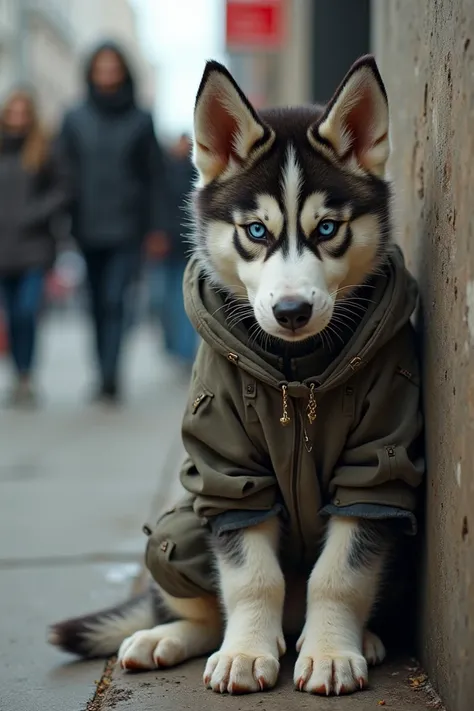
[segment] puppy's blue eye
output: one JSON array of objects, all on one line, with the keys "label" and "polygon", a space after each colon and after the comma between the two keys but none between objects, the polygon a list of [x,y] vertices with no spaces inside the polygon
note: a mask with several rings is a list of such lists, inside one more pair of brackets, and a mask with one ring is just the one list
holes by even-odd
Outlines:
[{"label": "puppy's blue eye", "polygon": [[258,222],[247,224],[246,229],[247,233],[250,238],[256,240],[260,240],[260,241],[265,239],[267,235],[267,229],[262,223]]},{"label": "puppy's blue eye", "polygon": [[338,223],[333,220],[327,219],[320,222],[317,227],[317,231],[319,235],[324,238],[329,238],[335,235],[337,231],[338,227]]}]

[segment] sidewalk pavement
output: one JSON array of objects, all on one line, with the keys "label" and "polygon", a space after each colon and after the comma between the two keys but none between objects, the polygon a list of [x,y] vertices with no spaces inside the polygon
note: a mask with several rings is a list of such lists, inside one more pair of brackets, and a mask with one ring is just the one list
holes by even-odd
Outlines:
[{"label": "sidewalk pavement", "polygon": [[[85,404],[90,375],[83,322],[56,320],[46,328],[41,383],[45,398],[44,408],[36,413],[1,412],[0,515],[0,711],[171,711],[179,710],[288,711],[308,709],[323,711],[386,709],[392,711],[421,711],[433,705],[422,678],[411,660],[389,662],[371,674],[371,690],[348,697],[324,699],[294,692],[291,681],[292,658],[284,659],[282,680],[275,691],[244,697],[219,696],[202,688],[203,659],[169,670],[130,675],[111,665],[100,662],[76,662],[44,643],[47,624],[65,616],[80,614],[114,603],[127,595],[140,569],[145,543],[140,525],[173,497],[174,473],[182,453],[178,427],[187,390],[160,356],[149,333],[143,330],[133,337],[129,354],[128,403],[122,411],[106,411]],[[6,384],[6,370],[0,363],[0,393]]]},{"label": "sidewalk pavement", "polygon": [[372,672],[370,676],[371,689],[342,697],[320,697],[294,691],[292,679],[295,656],[291,654],[282,660],[282,673],[278,686],[273,690],[262,693],[242,696],[219,695],[204,688],[202,678],[205,660],[195,660],[174,669],[138,674],[126,673],[115,668],[106,692],[97,705],[91,705],[90,711],[272,711],[383,711],[424,711],[441,708],[417,667],[408,660],[389,661]]},{"label": "sidewalk pavement", "polygon": [[[179,426],[187,389],[163,358],[151,334],[144,329],[133,334],[128,352],[127,401],[122,410],[114,411],[87,404],[92,381],[85,323],[77,319],[56,319],[44,328],[39,379],[44,402],[40,411],[23,413],[0,409],[0,711],[83,711],[95,691],[95,681],[101,678],[104,662],[77,663],[45,643],[48,624],[63,617],[84,613],[115,603],[128,595],[132,581],[140,569],[146,539],[140,528],[148,515],[158,488],[164,499],[171,494],[169,481],[161,481],[167,459],[179,443]],[[0,361],[0,398],[8,387],[8,365]]]}]

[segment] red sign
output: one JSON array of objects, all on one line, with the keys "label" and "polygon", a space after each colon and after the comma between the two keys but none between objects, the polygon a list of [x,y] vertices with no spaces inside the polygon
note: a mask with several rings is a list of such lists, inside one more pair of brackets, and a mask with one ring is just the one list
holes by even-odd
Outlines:
[{"label": "red sign", "polygon": [[228,49],[246,49],[250,48],[273,49],[279,48],[283,42],[284,32],[284,0],[269,0],[265,1],[247,0],[227,0],[226,7],[226,40]]}]

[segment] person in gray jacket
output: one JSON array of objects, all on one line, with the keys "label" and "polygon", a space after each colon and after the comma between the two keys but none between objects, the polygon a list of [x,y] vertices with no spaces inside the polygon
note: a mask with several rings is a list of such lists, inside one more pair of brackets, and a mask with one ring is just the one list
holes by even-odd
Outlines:
[{"label": "person in gray jacket", "polygon": [[120,396],[119,362],[125,327],[127,297],[139,266],[144,237],[158,232],[165,202],[162,154],[155,136],[151,114],[137,106],[132,73],[123,51],[114,43],[106,42],[97,47],[86,66],[87,97],[82,103],[67,113],[64,120],[61,137],[72,168],[74,192],[71,208],[72,232],[85,258],[95,333],[95,343],[100,376],[97,394],[99,400],[116,403]]},{"label": "person in gray jacket", "polygon": [[8,325],[8,344],[16,374],[16,380],[9,399],[12,404],[30,405],[35,403],[33,372],[37,325],[41,307],[45,277],[55,258],[54,222],[63,210],[68,199],[68,171],[56,144],[50,141],[40,124],[33,96],[26,90],[20,89],[12,92],[4,104],[0,117],[0,294]]}]

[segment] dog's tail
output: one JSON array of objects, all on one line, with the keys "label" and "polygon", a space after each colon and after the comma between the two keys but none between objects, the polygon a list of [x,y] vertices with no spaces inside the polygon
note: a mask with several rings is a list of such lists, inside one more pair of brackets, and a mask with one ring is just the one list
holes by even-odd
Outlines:
[{"label": "dog's tail", "polygon": [[48,642],[60,648],[64,651],[86,658],[107,657],[117,652],[123,640],[135,632],[144,629],[148,629],[154,626],[159,622],[166,622],[171,618],[162,606],[154,589],[150,586],[147,592],[133,597],[119,605],[91,614],[79,617],[67,619],[52,625],[49,631]]}]

